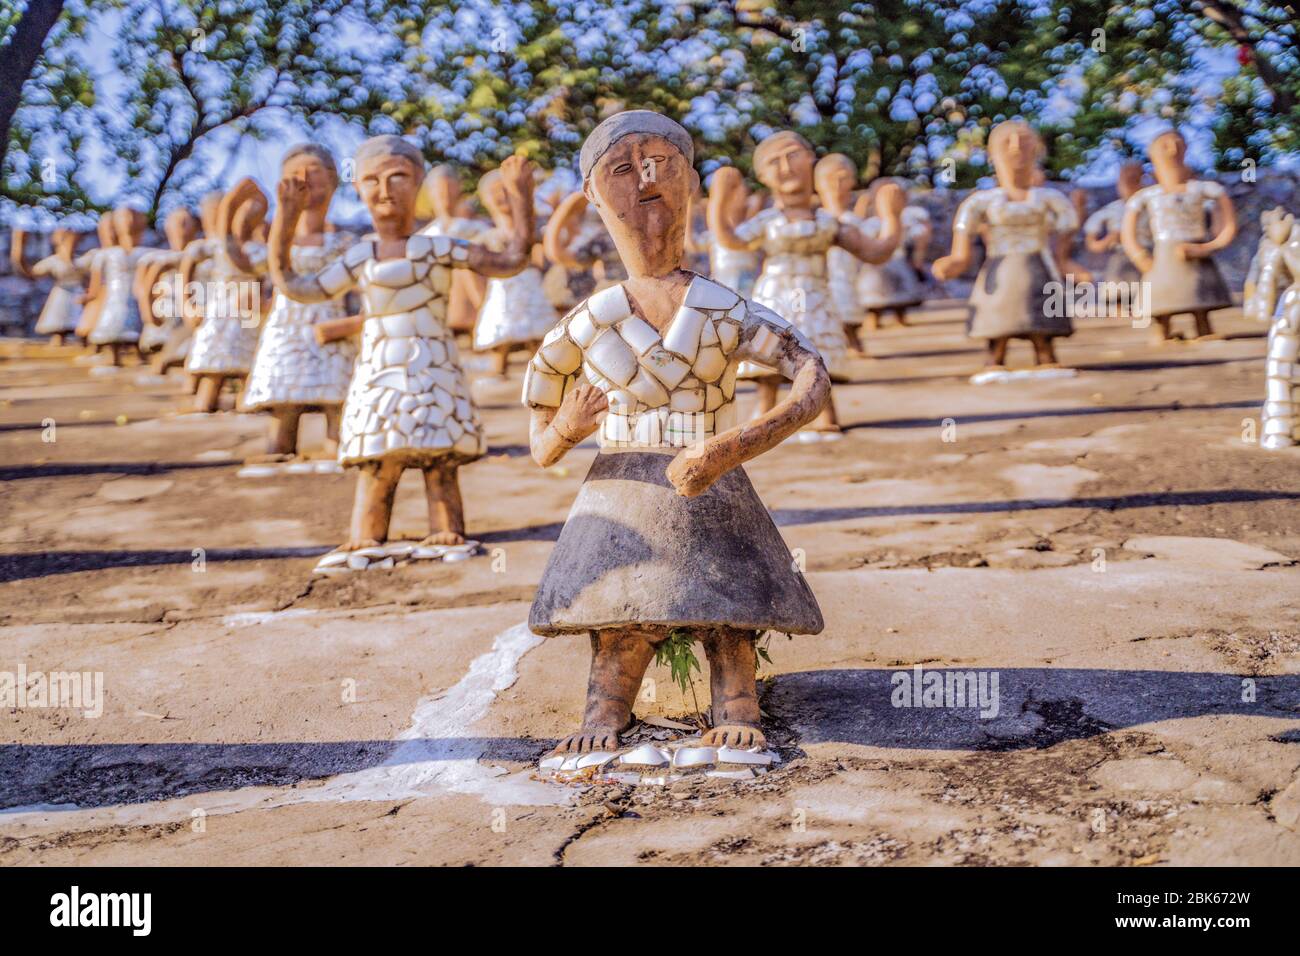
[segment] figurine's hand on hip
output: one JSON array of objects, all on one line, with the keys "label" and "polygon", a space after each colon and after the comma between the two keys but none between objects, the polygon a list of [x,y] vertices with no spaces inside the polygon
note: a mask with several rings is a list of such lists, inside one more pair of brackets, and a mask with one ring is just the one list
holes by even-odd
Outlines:
[{"label": "figurine's hand on hip", "polygon": [[594,386],[586,384],[573,388],[564,398],[551,424],[560,437],[575,444],[589,435],[597,428],[601,417],[608,409],[608,402],[604,393]]},{"label": "figurine's hand on hip", "polygon": [[720,477],[724,470],[719,463],[719,456],[711,452],[707,443],[702,451],[689,446],[676,455],[666,470],[666,475],[678,494],[684,497],[695,497],[705,492]]}]

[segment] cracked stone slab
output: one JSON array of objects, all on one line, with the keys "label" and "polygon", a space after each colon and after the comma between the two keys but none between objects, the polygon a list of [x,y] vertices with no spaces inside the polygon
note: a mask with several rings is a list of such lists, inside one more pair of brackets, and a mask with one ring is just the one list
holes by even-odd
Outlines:
[{"label": "cracked stone slab", "polygon": [[1152,554],[1161,559],[1204,566],[1242,570],[1257,570],[1272,566],[1289,567],[1298,564],[1297,560],[1273,550],[1225,538],[1170,536],[1145,536],[1126,539],[1123,545],[1124,549]]}]

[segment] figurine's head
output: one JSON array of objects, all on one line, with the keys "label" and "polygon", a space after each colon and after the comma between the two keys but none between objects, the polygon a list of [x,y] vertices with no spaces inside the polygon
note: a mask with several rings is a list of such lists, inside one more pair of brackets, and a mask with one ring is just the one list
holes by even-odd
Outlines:
[{"label": "figurine's head", "polygon": [[853,190],[857,182],[857,168],[849,157],[840,153],[831,153],[817,161],[814,170],[814,185],[824,207],[841,209],[848,205]]},{"label": "figurine's head", "polygon": [[282,160],[280,177],[304,181],[308,186],[306,208],[323,214],[328,208],[338,184],[338,172],[333,154],[326,147],[312,143],[303,143],[290,148]]},{"label": "figurine's head", "polygon": [[453,167],[441,164],[430,171],[428,190],[435,217],[441,219],[455,218],[462,213],[462,187],[458,176]]},{"label": "figurine's head", "polygon": [[816,159],[814,151],[806,139],[797,133],[788,130],[775,133],[758,144],[753,155],[754,174],[780,204],[795,206],[805,206],[810,203],[813,189],[813,175]]},{"label": "figurine's head", "polygon": [[200,200],[199,207],[199,217],[204,235],[211,236],[215,234],[217,226],[217,219],[223,195],[221,191],[213,191],[205,194]]},{"label": "figurine's head", "polygon": [[1141,163],[1130,161],[1121,165],[1117,176],[1117,189],[1120,199],[1127,199],[1142,188],[1143,170]]},{"label": "figurine's head", "polygon": [[163,230],[171,249],[176,250],[184,249],[186,245],[197,236],[199,228],[199,222],[188,208],[180,207],[169,213],[164,222]]},{"label": "figurine's head", "polygon": [[1157,168],[1179,168],[1185,165],[1186,143],[1182,135],[1175,130],[1169,130],[1155,137],[1151,142],[1148,148],[1148,155],[1153,165]]},{"label": "figurine's head", "polygon": [[1046,182],[1038,165],[1044,151],[1042,141],[1033,129],[1022,121],[1004,121],[993,128],[988,137],[988,150],[1000,185],[1027,188]]},{"label": "figurine's head", "polygon": [[101,213],[97,221],[96,230],[100,247],[105,248],[114,247],[117,243],[117,236],[112,210]]},{"label": "figurine's head", "polygon": [[112,212],[112,220],[117,239],[117,243],[129,249],[138,246],[147,225],[146,218],[143,212],[128,206],[119,206]]},{"label": "figurine's head", "polygon": [[477,193],[480,201],[495,223],[508,226],[510,219],[509,194],[499,170],[493,170],[480,177],[477,186]]},{"label": "figurine's head", "polygon": [[1291,235],[1295,222],[1295,217],[1280,206],[1261,214],[1261,222],[1265,236],[1274,243],[1280,245],[1287,242]]},{"label": "figurine's head", "polygon": [[631,275],[664,275],[678,268],[682,260],[690,199],[700,180],[693,164],[693,142],[685,129],[667,117],[644,109],[618,113],[602,122],[585,141],[580,154],[580,168],[584,182],[584,194],[597,210],[621,257]]},{"label": "figurine's head", "polygon": [[423,156],[417,147],[397,135],[382,135],[366,140],[359,148],[356,155],[357,189],[371,216],[376,229],[382,238],[405,238],[413,231],[415,204],[425,173]]},{"label": "figurine's head", "polygon": [[78,242],[79,234],[74,230],[63,228],[54,229],[51,236],[52,247],[55,253],[65,258],[70,258]]}]

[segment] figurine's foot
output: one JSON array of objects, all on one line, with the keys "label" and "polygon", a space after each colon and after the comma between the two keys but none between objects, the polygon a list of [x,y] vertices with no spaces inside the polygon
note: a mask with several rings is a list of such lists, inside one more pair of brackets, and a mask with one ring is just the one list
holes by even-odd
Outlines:
[{"label": "figurine's foot", "polygon": [[423,545],[428,546],[438,545],[447,546],[465,544],[465,539],[463,535],[449,531],[444,531],[431,534],[419,542]]},{"label": "figurine's foot", "polygon": [[1193,341],[1198,342],[1204,342],[1221,340],[1225,339],[1223,333],[1212,332],[1195,336]]},{"label": "figurine's foot", "polygon": [[562,739],[551,752],[551,754],[574,754],[617,750],[619,743],[619,737],[616,729],[607,727],[584,727],[577,732]]},{"label": "figurine's foot", "polygon": [[701,746],[716,747],[726,746],[736,749],[764,748],[766,744],[765,736],[760,727],[737,723],[716,726],[701,736]]},{"label": "figurine's foot", "polygon": [[250,456],[245,459],[245,463],[250,464],[277,463],[294,460],[293,454],[279,453],[264,453]]},{"label": "figurine's foot", "polygon": [[353,538],[338,547],[335,551],[344,552],[349,552],[358,550],[364,548],[379,547],[383,543],[377,539],[369,538]]}]

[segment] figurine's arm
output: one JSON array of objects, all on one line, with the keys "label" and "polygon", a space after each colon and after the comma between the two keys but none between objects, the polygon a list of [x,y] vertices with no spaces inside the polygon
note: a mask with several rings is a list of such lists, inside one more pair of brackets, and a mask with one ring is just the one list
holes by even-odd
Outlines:
[{"label": "figurine's arm", "polygon": [[963,274],[971,264],[972,256],[972,234],[977,233],[983,225],[983,212],[984,202],[980,193],[972,193],[960,204],[954,217],[951,247],[949,254],[936,260],[933,264],[931,270],[934,276],[941,281],[955,278]]},{"label": "figurine's arm", "polygon": [[96,299],[101,293],[103,285],[102,268],[102,257],[97,257],[90,270],[86,290],[82,293],[80,300],[83,305]]},{"label": "figurine's arm", "polygon": [[1235,238],[1237,227],[1235,208],[1225,189],[1220,189],[1216,195],[1213,220],[1218,227],[1216,235],[1208,241],[1200,243],[1182,243],[1181,250],[1186,258],[1204,258],[1227,247]]},{"label": "figurine's arm", "polygon": [[138,265],[133,278],[132,290],[142,319],[154,325],[162,325],[161,317],[157,316],[154,304],[153,290],[158,276],[166,265],[166,260],[160,257],[156,259],[147,258]]},{"label": "figurine's arm", "polygon": [[1125,206],[1123,222],[1121,228],[1121,244],[1126,254],[1140,272],[1145,273],[1152,269],[1153,261],[1151,255],[1138,241],[1137,230],[1138,222],[1142,212],[1140,205],[1130,200]]},{"label": "figurine's arm", "polygon": [[916,224],[913,235],[909,238],[913,239],[912,264],[919,271],[923,271],[925,267],[929,246],[933,236],[933,226],[928,216]]},{"label": "figurine's arm", "polygon": [[591,261],[581,261],[573,254],[570,244],[579,227],[579,222],[587,207],[588,202],[582,191],[576,191],[565,198],[551,215],[544,230],[543,243],[546,257],[569,270],[582,270],[591,266]]},{"label": "figurine's arm", "polygon": [[1286,269],[1281,246],[1276,246],[1265,251],[1257,282],[1250,299],[1245,303],[1247,313],[1252,312],[1257,319],[1268,322],[1272,317],[1276,306],[1278,290],[1281,286],[1281,273]]},{"label": "figurine's arm", "polygon": [[875,264],[885,262],[892,256],[903,236],[901,214],[905,204],[905,197],[900,187],[892,183],[886,183],[877,192],[875,205],[877,215],[882,225],[880,232],[873,238],[854,225],[840,223],[835,242],[862,261]]},{"label": "figurine's arm", "polygon": [[[732,207],[732,195],[738,191],[743,192],[745,188],[740,171],[734,167],[724,166],[715,171],[709,192],[707,211],[707,224],[713,240],[725,248],[738,251],[746,251],[756,247],[759,237],[747,238],[747,233],[737,231],[741,224],[733,221],[727,214],[727,210]],[[736,203],[738,207],[744,204]]]},{"label": "figurine's arm", "polygon": [[829,399],[831,386],[829,377],[821,357],[790,328],[778,336],[766,323],[756,323],[742,332],[742,345],[764,364],[775,367],[792,383],[787,397],[763,415],[683,450],[673,460],[665,473],[679,494],[690,498],[701,494],[726,472],[773,448],[819,414]]},{"label": "figurine's arm", "polygon": [[291,251],[296,225],[306,204],[308,186],[304,181],[295,179],[281,179],[277,186],[277,203],[267,243],[267,269],[275,286],[289,298],[302,303],[315,303],[327,301],[353,287],[356,283],[350,272],[340,259],[336,259],[318,273],[311,275],[300,275],[293,270]]},{"label": "figurine's arm", "polygon": [[465,266],[481,276],[508,278],[517,274],[527,267],[535,229],[535,215],[533,199],[534,169],[532,164],[520,156],[511,156],[504,161],[499,170],[506,193],[510,217],[510,228],[505,237],[504,249],[498,251],[479,244],[471,244]]},{"label": "figurine's arm", "polygon": [[572,388],[564,397],[558,408],[539,405],[531,405],[530,432],[530,448],[532,456],[539,466],[548,467],[558,461],[572,448],[594,433],[599,426],[601,415],[608,410],[607,396],[599,389],[587,383]]},{"label": "figurine's arm", "polygon": [[1106,210],[1102,209],[1092,214],[1086,221],[1084,226],[1085,246],[1088,251],[1095,253],[1106,253],[1113,249],[1119,241],[1119,234],[1108,227],[1108,221],[1106,217]]},{"label": "figurine's arm", "polygon": [[871,217],[872,197],[870,191],[863,191],[854,202],[853,213],[860,219],[867,219]]},{"label": "figurine's arm", "polygon": [[10,251],[10,260],[15,273],[29,279],[34,278],[33,274],[25,256],[25,250],[26,230],[15,228],[12,233]]},{"label": "figurine's arm", "polygon": [[226,252],[237,269],[246,274],[253,274],[256,270],[245,250],[241,241],[231,233],[235,216],[240,208],[259,197],[264,201],[265,197],[257,183],[248,176],[241,180],[223,197],[219,206],[216,230],[217,236],[224,244]]}]

